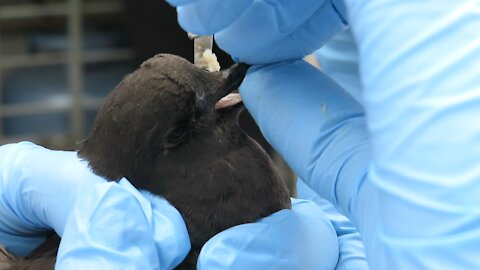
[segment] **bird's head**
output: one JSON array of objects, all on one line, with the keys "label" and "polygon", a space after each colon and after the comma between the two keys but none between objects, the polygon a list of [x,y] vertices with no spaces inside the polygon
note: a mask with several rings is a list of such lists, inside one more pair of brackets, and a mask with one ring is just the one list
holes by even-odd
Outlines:
[{"label": "bird's head", "polygon": [[237,119],[240,105],[235,102],[231,102],[220,99],[238,88],[244,77],[248,67],[240,64],[219,72],[209,72],[199,68],[181,57],[172,55],[160,54],[144,62],[137,70],[125,77],[107,98],[97,115],[89,136],[80,144],[78,152],[80,157],[88,160],[92,169],[98,174],[110,180],[118,180],[123,177],[132,178],[150,177],[149,172],[154,171],[159,163],[167,170],[176,170],[176,164],[197,162],[208,155],[213,157],[223,151],[229,151],[233,147],[225,136],[234,136],[238,123]]}]

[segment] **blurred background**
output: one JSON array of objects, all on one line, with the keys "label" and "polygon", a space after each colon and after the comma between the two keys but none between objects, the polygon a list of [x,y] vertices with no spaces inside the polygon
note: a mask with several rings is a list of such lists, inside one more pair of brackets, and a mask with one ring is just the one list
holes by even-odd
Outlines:
[{"label": "blurred background", "polygon": [[[143,61],[158,53],[172,53],[193,61],[193,43],[177,23],[175,10],[162,0],[0,0],[0,144],[27,140],[54,149],[74,150],[76,142],[84,138],[87,134],[97,111],[108,94],[127,73],[131,72]],[[241,116],[241,126],[270,153],[280,169],[293,195],[295,194],[294,176],[282,159],[275,153],[262,136],[246,111]],[[221,66],[226,67],[233,63],[231,59],[217,48],[214,48]]]}]

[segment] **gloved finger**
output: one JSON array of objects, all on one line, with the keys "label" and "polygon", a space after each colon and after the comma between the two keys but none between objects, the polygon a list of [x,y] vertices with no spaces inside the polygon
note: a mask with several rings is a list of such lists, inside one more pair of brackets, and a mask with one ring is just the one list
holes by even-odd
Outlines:
[{"label": "gloved finger", "polygon": [[141,194],[125,179],[118,184],[113,182],[106,182],[98,184],[92,189],[80,195],[70,216],[67,221],[57,257],[56,269],[171,269],[182,261],[190,249],[190,244],[186,227],[178,211],[165,200],[147,193]]},{"label": "gloved finger", "polygon": [[230,54],[236,61],[252,64],[261,64],[301,58],[311,53],[318,48],[327,40],[337,33],[346,28],[346,22],[330,1],[323,1],[304,0],[300,1],[255,1],[230,25],[214,36],[219,47]]},{"label": "gloved finger", "polygon": [[299,178],[297,181],[297,190],[299,198],[313,201],[320,207],[331,222],[337,234],[339,247],[339,257],[337,265],[335,269],[337,270],[348,269],[368,270],[369,268],[367,261],[363,243],[360,235],[354,224],[346,217],[342,214],[330,203],[321,197],[311,189]]},{"label": "gloved finger", "polygon": [[214,34],[228,26],[240,16],[251,4],[254,0],[197,0],[196,2],[188,5],[183,5],[177,8],[178,16],[178,20],[181,27],[187,31],[200,35],[209,35]]},{"label": "gloved finger", "polygon": [[311,0],[290,1],[270,0],[255,1],[251,0],[240,1],[236,0],[200,0],[192,2],[184,0],[185,1],[168,1],[174,5],[178,5],[178,20],[183,29],[189,32],[202,35],[216,34],[215,38],[218,45],[238,61],[253,64],[267,63],[299,58],[311,53],[332,36],[346,27],[344,1],[332,0],[317,1]]},{"label": "gloved finger", "polygon": [[276,150],[280,153],[295,172],[311,187],[324,198],[338,206],[348,215],[356,199],[355,195],[363,180],[370,161],[369,144],[362,107],[338,85],[320,71],[302,60],[294,61],[265,66],[255,66],[250,69],[240,88],[240,92],[245,105],[257,123],[266,138]]},{"label": "gloved finger", "polygon": [[284,270],[300,269],[304,270],[315,269],[334,269],[338,258],[338,244],[335,232],[331,224],[319,207],[312,202],[301,200],[292,200],[292,210],[282,210],[255,223],[239,225],[218,234],[208,241],[202,249],[198,263],[198,270],[207,269],[211,270],[218,269],[269,269]]},{"label": "gloved finger", "polygon": [[26,255],[42,241],[47,230],[55,229],[58,234],[62,234],[66,220],[77,193],[84,189],[88,189],[93,184],[106,181],[91,172],[86,163],[78,159],[75,152],[57,151],[51,151],[28,142],[0,146],[0,169],[2,173],[0,180],[0,236],[3,243],[14,255]]},{"label": "gloved finger", "polygon": [[[142,190],[143,197],[144,195],[150,203],[150,206],[148,204],[142,207],[149,223],[151,228],[151,233],[156,246],[157,253],[159,257],[160,267],[159,269],[171,269],[181,263],[188,253],[191,247],[190,241],[186,225],[182,217],[176,208],[175,208],[165,199]],[[135,188],[129,188],[130,192],[135,194]],[[149,206],[151,209],[151,215],[150,213]],[[124,184],[122,180],[120,184]],[[137,200],[142,201],[138,197]]]}]

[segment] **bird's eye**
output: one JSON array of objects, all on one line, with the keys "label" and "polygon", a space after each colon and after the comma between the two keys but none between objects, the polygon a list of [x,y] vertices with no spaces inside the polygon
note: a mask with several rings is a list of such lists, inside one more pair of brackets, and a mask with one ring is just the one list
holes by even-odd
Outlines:
[{"label": "bird's eye", "polygon": [[167,147],[174,147],[176,146],[183,141],[184,141],[187,136],[188,132],[187,126],[183,124],[178,126],[173,129],[167,134],[166,139]]}]

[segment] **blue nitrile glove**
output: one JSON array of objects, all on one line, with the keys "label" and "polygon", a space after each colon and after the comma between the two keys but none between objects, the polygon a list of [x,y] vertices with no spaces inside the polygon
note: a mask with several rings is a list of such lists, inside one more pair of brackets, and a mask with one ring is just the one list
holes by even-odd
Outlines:
[{"label": "blue nitrile glove", "polygon": [[[372,163],[364,189],[359,191],[359,201],[355,215],[366,246],[367,254],[374,254],[379,258],[369,260],[373,269],[480,269],[480,261],[477,255],[480,249],[479,203],[480,185],[479,141],[480,127],[480,77],[478,71],[480,60],[480,36],[478,31],[480,6],[480,1],[435,1],[434,5],[429,1],[369,1],[364,5],[357,1],[348,0],[352,29],[358,45],[363,87],[363,97],[368,116],[367,121],[371,137]],[[370,215],[361,217],[375,201],[381,201],[375,208],[375,218]]]},{"label": "blue nitrile glove", "polygon": [[[367,168],[370,161],[369,142],[365,125],[365,119],[362,107],[334,81],[326,76],[319,70],[302,60],[298,60],[265,66],[255,66],[250,69],[239,90],[247,108],[259,125],[262,132],[270,143],[284,158],[301,179],[317,193],[351,218],[356,206],[357,192],[366,176]],[[358,245],[358,235],[353,235],[354,240],[340,247],[341,254],[339,267],[351,256],[363,256],[355,246],[348,247],[349,244]],[[341,231],[342,222],[331,218],[340,237],[353,232]],[[355,261],[362,265],[361,259]]]},{"label": "blue nitrile glove", "polygon": [[338,212],[333,205],[321,197],[307,186],[301,179],[298,179],[297,184],[297,192],[299,198],[313,201],[321,208],[334,227],[338,237],[339,255],[338,263],[335,269],[338,270],[347,270],[351,269],[362,270],[368,270],[369,268],[366,259],[364,247],[359,232],[352,222],[346,217]]},{"label": "blue nitrile glove", "polygon": [[45,232],[52,227],[62,238],[55,269],[169,269],[181,262],[191,248],[185,224],[178,211],[163,199],[151,196],[144,192],[143,196],[124,179],[120,183],[108,182],[92,173],[88,168],[86,162],[78,159],[75,152],[52,151],[30,143],[17,143],[0,147],[0,243],[16,255],[26,255],[45,239]]},{"label": "blue nitrile glove", "polygon": [[[343,208],[346,213],[356,200],[351,190],[359,187],[364,176],[369,161],[368,140],[364,124],[364,114],[360,105],[334,82],[309,64],[301,60],[265,66],[255,66],[250,69],[240,89],[241,94],[245,104],[268,140],[282,155],[296,173],[325,198]],[[359,267],[366,267],[363,258],[362,249],[352,245],[359,245],[359,238],[352,231],[346,232],[340,227],[346,224],[340,220],[334,221],[339,217],[330,216],[339,236],[341,256],[338,267],[340,269],[350,263]],[[353,241],[346,241],[350,236]]]},{"label": "blue nitrile glove", "polygon": [[479,222],[480,165],[478,161],[480,124],[477,118],[480,113],[480,78],[476,68],[480,60],[478,26],[480,5],[479,1],[436,1],[434,8],[432,2],[404,1],[347,1],[350,22],[359,50],[360,67],[362,79],[363,102],[368,116],[365,120],[358,106],[343,95],[341,90],[312,69],[299,62],[293,62],[251,69],[240,89],[245,103],[267,138],[279,152],[310,187],[343,210],[358,227],[365,245],[369,266],[374,269],[479,269],[480,265],[477,254],[480,250],[480,229]]},{"label": "blue nitrile glove", "polygon": [[309,201],[292,199],[292,210],[282,210],[255,223],[239,225],[218,234],[208,241],[203,248],[200,255],[198,265],[198,270],[213,270],[219,269],[241,270],[248,269],[269,270],[290,270],[294,269],[303,270],[333,270],[337,264],[339,251],[337,236],[330,221],[320,207]]},{"label": "blue nitrile glove", "polygon": [[215,39],[218,46],[228,53],[237,61],[253,64],[267,63],[304,57],[318,48],[328,39],[346,27],[345,10],[342,0],[292,0],[288,1],[272,0],[235,0],[231,1],[219,0],[167,0],[172,6],[177,6],[179,24],[188,32],[202,35],[215,34]]}]

